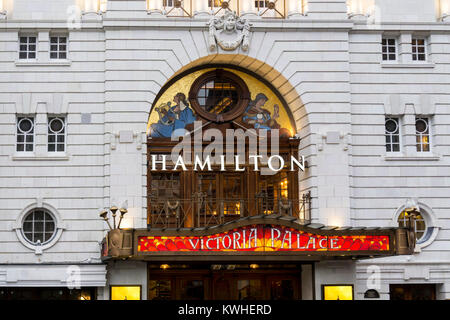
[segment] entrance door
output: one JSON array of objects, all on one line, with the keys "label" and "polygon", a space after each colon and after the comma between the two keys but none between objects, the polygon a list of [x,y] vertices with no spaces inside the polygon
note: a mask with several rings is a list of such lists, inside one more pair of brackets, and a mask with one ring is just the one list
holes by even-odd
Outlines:
[{"label": "entrance door", "polygon": [[148,300],[268,300],[301,300],[301,274],[299,269],[294,270],[272,269],[259,269],[255,270],[247,269],[236,269],[208,270],[190,269],[186,268],[183,270],[161,270],[149,269],[148,296]]},{"label": "entrance door", "polygon": [[436,284],[390,284],[390,300],[436,300]]},{"label": "entrance door", "polygon": [[219,275],[215,275],[213,283],[213,299],[218,300],[301,300],[300,274],[289,274],[266,272],[246,272],[240,271],[235,273],[223,273]]}]

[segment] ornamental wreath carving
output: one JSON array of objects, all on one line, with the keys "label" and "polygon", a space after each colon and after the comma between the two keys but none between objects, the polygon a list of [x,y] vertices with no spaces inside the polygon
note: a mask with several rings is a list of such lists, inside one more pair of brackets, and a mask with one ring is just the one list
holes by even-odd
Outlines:
[{"label": "ornamental wreath carving", "polygon": [[213,17],[209,22],[209,44],[210,50],[214,50],[218,44],[223,50],[231,51],[241,46],[244,51],[247,51],[249,47],[249,39],[250,23],[245,19],[241,18],[234,12],[228,9],[225,9],[225,13],[220,17]]}]

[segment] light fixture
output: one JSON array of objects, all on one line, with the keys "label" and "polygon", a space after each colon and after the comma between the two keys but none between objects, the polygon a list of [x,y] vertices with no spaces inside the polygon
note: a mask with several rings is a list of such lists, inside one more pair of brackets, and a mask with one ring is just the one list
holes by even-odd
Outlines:
[{"label": "light fixture", "polygon": [[102,12],[106,12],[107,8],[107,0],[99,0],[99,10]]},{"label": "light fixture", "polygon": [[222,267],[222,265],[213,264],[212,266],[211,264],[211,269],[214,270],[220,270]]},{"label": "light fixture", "polygon": [[241,6],[241,16],[250,15],[256,15],[255,1],[242,1]]},{"label": "light fixture", "polygon": [[6,17],[6,13],[7,13],[5,9],[4,10],[4,6],[3,1],[5,0],[0,0],[0,19],[5,19]]},{"label": "light fixture", "polygon": [[439,19],[444,22],[448,20],[450,20],[450,0],[440,0],[439,5],[439,12],[440,16]]},{"label": "light fixture", "polygon": [[87,13],[97,13],[99,10],[99,0],[84,0],[84,12]]},{"label": "light fixture", "polygon": [[161,15],[163,10],[163,0],[147,0],[147,7],[148,13],[153,14],[155,13]]},{"label": "light fixture", "polygon": [[210,11],[209,13],[208,2],[205,0],[195,0],[194,5],[195,10],[194,13],[195,16],[205,15],[209,15]]},{"label": "light fixture", "polygon": [[[127,201],[124,201],[120,209],[112,201],[112,206],[108,209],[100,208],[99,211],[100,211],[99,216],[105,221],[106,221],[110,230],[115,230],[116,228],[116,213],[119,209],[120,215],[120,219],[116,229],[120,229],[120,225],[125,214],[128,212],[127,207]],[[113,220],[113,225],[112,227],[109,221],[108,214],[109,210],[112,214]]]},{"label": "light fixture", "polygon": [[124,215],[128,212],[127,207],[128,209],[128,201],[126,201],[128,200],[124,201],[119,210],[120,212],[120,217],[117,228],[120,229],[120,225],[123,219]]},{"label": "light fixture", "polygon": [[232,264],[230,264],[226,266],[226,269],[229,270],[234,270],[236,267],[236,265]]},{"label": "light fixture", "polygon": [[252,269],[256,269],[260,267],[259,266],[258,264],[250,264],[250,268]]},{"label": "light fixture", "polygon": [[374,0],[347,0],[348,17],[351,18],[362,18],[364,19],[370,16],[370,14],[369,9],[374,7]]},{"label": "light fixture", "polygon": [[162,270],[165,270],[170,268],[171,267],[167,264],[161,264],[160,267]]}]

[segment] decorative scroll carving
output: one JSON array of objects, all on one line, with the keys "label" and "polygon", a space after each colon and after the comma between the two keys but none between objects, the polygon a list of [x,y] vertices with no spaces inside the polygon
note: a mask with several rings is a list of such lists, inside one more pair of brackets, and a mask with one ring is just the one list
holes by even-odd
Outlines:
[{"label": "decorative scroll carving", "polygon": [[241,46],[244,51],[247,51],[249,47],[249,39],[250,23],[245,19],[241,18],[234,12],[228,9],[225,12],[221,17],[214,16],[209,22],[209,44],[210,50],[214,50],[218,45],[224,50],[231,51]]}]

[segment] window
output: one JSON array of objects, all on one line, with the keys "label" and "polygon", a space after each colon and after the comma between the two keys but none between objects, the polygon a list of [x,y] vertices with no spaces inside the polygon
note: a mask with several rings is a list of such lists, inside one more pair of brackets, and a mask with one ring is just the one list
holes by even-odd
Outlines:
[{"label": "window", "polygon": [[202,84],[197,97],[197,98],[201,107],[206,111],[210,113],[217,114],[222,114],[227,112],[231,110],[236,104],[238,99],[235,84],[231,82],[216,80],[218,79],[214,79]]},{"label": "window", "polygon": [[397,59],[396,54],[396,39],[392,38],[385,38],[383,39],[382,40],[382,60],[385,61],[394,61]]},{"label": "window", "polygon": [[163,6],[166,7],[174,7],[175,5],[175,1],[177,0],[163,0]]},{"label": "window", "polygon": [[413,38],[412,41],[412,60],[415,61],[425,61],[426,59],[426,42],[424,38]]},{"label": "window", "polygon": [[429,119],[427,118],[416,118],[415,124],[416,132],[416,148],[417,152],[429,152],[430,150],[430,138]]},{"label": "window", "polygon": [[261,0],[256,0],[255,3],[255,7],[259,9],[262,8],[268,8],[269,4],[269,1]]},{"label": "window", "polygon": [[386,152],[399,152],[400,150],[400,132],[399,119],[397,118],[387,117],[385,120],[385,126],[386,148]]},{"label": "window", "polygon": [[219,0],[208,0],[208,7],[215,8],[220,8],[221,6],[221,1]]},{"label": "window", "polygon": [[[418,243],[425,241],[425,236],[427,229],[426,222],[422,214],[416,214],[414,221],[415,221],[414,228],[416,236],[416,239]],[[402,211],[399,216],[398,219],[398,223],[399,227],[404,227],[404,228],[408,227],[408,223],[409,215],[406,211]]]},{"label": "window", "polygon": [[48,120],[48,152],[65,152],[65,117],[49,117]]},{"label": "window", "polygon": [[49,242],[53,237],[56,231],[55,221],[50,212],[44,209],[33,209],[26,215],[23,222],[22,231],[24,236],[30,243],[35,244],[45,244]]},{"label": "window", "polygon": [[36,59],[36,53],[37,37],[35,36],[20,36],[19,57],[19,59]]},{"label": "window", "polygon": [[141,300],[141,286],[139,285],[136,285],[132,286],[111,286],[111,292],[110,299],[113,300]]},{"label": "window", "polygon": [[32,152],[34,149],[34,117],[17,117],[17,131],[16,152]]},{"label": "window", "polygon": [[323,300],[353,300],[353,286],[351,285],[323,285],[322,288],[322,292]]},{"label": "window", "polygon": [[242,79],[233,73],[220,69],[205,73],[196,80],[191,87],[189,95],[189,101],[196,112],[201,116],[209,120],[221,122],[233,120],[242,113],[247,106],[250,98],[248,87]]},{"label": "window", "polygon": [[172,295],[172,284],[171,280],[149,280],[148,283],[149,288],[148,291],[148,300],[170,300]]},{"label": "window", "polygon": [[67,37],[65,36],[53,36],[51,37],[50,38],[50,58],[53,59],[67,59]]}]

